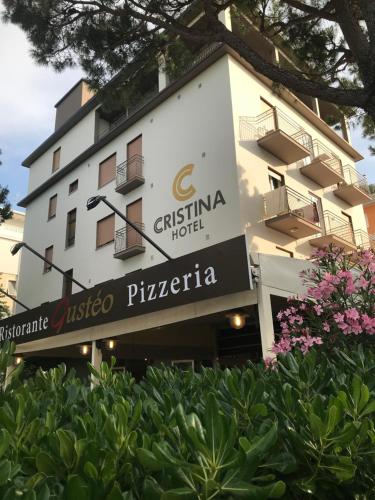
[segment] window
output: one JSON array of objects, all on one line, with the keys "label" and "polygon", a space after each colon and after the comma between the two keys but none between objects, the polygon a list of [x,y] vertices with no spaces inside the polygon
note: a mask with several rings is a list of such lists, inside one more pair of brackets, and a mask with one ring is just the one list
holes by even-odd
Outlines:
[{"label": "window", "polygon": [[127,177],[127,180],[130,180],[137,176],[142,175],[142,134],[128,144],[127,145],[127,169],[126,173]]},{"label": "window", "polygon": [[56,172],[60,167],[60,158],[61,148],[59,148],[53,153],[52,172],[52,173]]},{"label": "window", "polygon": [[76,209],[74,209],[67,213],[66,239],[66,248],[67,248],[73,245],[75,241],[76,223]]},{"label": "window", "polygon": [[[45,259],[52,263],[53,259],[53,246],[51,246],[45,249]],[[52,266],[46,262],[44,262],[44,266],[43,271],[45,273],[49,272],[52,270]]]},{"label": "window", "polygon": [[78,189],[78,179],[76,179],[76,180],[72,182],[69,186],[69,194],[70,194],[74,192]]},{"label": "window", "polygon": [[56,194],[50,198],[49,201],[48,216],[48,220],[49,220],[56,216],[57,198],[57,194]]},{"label": "window", "polygon": [[270,168],[268,168],[268,175],[271,192],[273,190],[279,189],[278,188],[285,185],[285,183],[284,176],[274,171]]},{"label": "window", "polygon": [[[128,205],[127,206],[127,218],[141,228],[142,228],[142,199],[140,199]],[[142,236],[134,229],[128,225],[127,228],[127,239],[126,244],[127,248],[138,245],[142,246]]]},{"label": "window", "polygon": [[99,164],[99,170],[98,189],[105,185],[112,181],[115,177],[116,173],[116,153],[105,160]]},{"label": "window", "polygon": [[73,277],[73,269],[69,269],[71,270],[66,271],[66,275],[69,275],[67,276],[63,276],[63,282],[62,293],[62,297],[69,297],[72,293],[72,281],[73,280],[69,279]]},{"label": "window", "polygon": [[98,248],[109,243],[114,241],[115,223],[115,215],[113,214],[98,221],[97,224],[96,247]]},{"label": "window", "polygon": [[7,293],[13,296],[16,296],[17,292],[16,291],[16,281],[9,280],[8,283],[7,289]]},{"label": "window", "polygon": [[353,241],[354,241],[354,231],[352,217],[344,212],[342,212],[342,214],[347,224],[348,224],[350,236]]},{"label": "window", "polygon": [[313,214],[312,222],[316,224],[321,226],[323,231],[325,231],[324,222],[322,203],[320,198],[313,194],[313,193],[309,192],[309,197],[313,204]]}]

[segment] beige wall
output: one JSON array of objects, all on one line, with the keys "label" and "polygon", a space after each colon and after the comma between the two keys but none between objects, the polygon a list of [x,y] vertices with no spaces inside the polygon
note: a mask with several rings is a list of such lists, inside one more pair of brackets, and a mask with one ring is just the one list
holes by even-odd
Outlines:
[{"label": "beige wall", "polygon": [[[10,250],[14,244],[23,240],[24,213],[14,212],[13,218],[4,222],[0,226],[0,287],[4,289],[7,293],[9,290],[9,281],[15,281],[17,282],[19,270],[19,254],[12,256]],[[8,306],[11,312],[15,312],[14,301],[6,297],[0,297]]]},{"label": "beige wall", "polygon": [[310,193],[321,198],[323,210],[329,210],[342,217],[341,210],[352,216],[354,229],[360,229],[366,231],[366,222],[362,206],[352,207],[332,194],[336,186],[323,188],[300,173],[299,166],[295,163],[287,165],[257,145],[256,140],[250,141],[241,141],[240,116],[255,117],[263,112],[261,97],[265,99],[272,105],[276,106],[307,131],[313,138],[319,140],[341,158],[343,165],[348,164],[354,166],[354,162],[352,158],[324,135],[305,118],[235,60],[229,56],[229,64],[232,100],[239,187],[241,203],[241,224],[247,235],[249,245],[251,252],[258,252],[276,254],[281,253],[275,248],[278,246],[294,253],[295,258],[305,258],[310,256],[312,249],[308,238],[295,240],[289,236],[267,227],[263,221],[263,195],[270,191],[268,175],[268,167],[285,176],[285,184],[306,197]]}]

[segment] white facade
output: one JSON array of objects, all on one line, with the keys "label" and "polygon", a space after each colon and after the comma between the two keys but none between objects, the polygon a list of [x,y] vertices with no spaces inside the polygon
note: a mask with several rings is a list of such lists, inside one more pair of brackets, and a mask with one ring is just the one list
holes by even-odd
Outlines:
[{"label": "white facade", "polygon": [[[353,165],[359,155],[342,138],[332,139],[332,132],[323,134],[325,124],[309,110],[295,96],[294,102],[275,94],[269,85],[229,54],[223,54],[174,92],[117,135],[63,176],[64,168],[95,143],[95,107],[30,165],[29,196],[54,175],[59,179],[28,202],[24,238],[29,245],[43,254],[46,248],[54,245],[53,261],[64,270],[73,269],[75,278],[87,287],[163,262],[165,258],[146,241],[144,252],[124,260],[114,258],[114,243],[96,249],[96,223],[112,212],[102,203],[93,210],[87,211],[86,202],[90,196],[103,195],[125,214],[127,205],[141,198],[145,232],[172,257],[177,257],[245,233],[247,237],[248,250],[257,265],[261,260],[256,254],[286,255],[290,251],[296,259],[308,259],[313,248],[310,243],[311,237],[296,238],[266,226],[264,220],[264,196],[270,189],[269,168],[284,176],[286,186],[306,197],[314,195],[321,199],[323,209],[342,217],[342,211],[352,218],[354,230],[367,231],[362,205],[352,207],[334,195],[335,185],[324,188],[302,175],[296,162],[286,165],[258,145],[256,141],[243,140],[240,128],[240,117],[255,117],[263,112],[262,99],[278,107],[315,139],[319,140],[346,164]],[[269,349],[273,337],[272,318],[266,318],[270,315],[269,298],[274,288],[260,289],[262,282],[260,278],[257,291],[253,291],[239,299],[230,298],[208,303],[207,307],[183,306],[166,317],[166,312],[152,314],[145,318],[135,318],[113,329],[107,326],[99,332],[93,330],[84,335],[84,340],[139,330],[143,324],[166,324],[180,318],[215,312],[218,303],[222,309],[244,305],[243,299],[259,305],[263,350]],[[43,263],[23,248],[20,274],[19,299],[31,308],[62,297],[62,276],[54,271],[43,274]],[[142,147],[144,184],[124,195],[115,191],[115,180],[98,189],[99,164],[115,152],[117,165],[126,160],[127,144],[142,134]],[[184,214],[195,209],[194,203],[201,198],[210,209],[186,222],[164,230],[165,220],[172,221],[180,208]],[[178,172],[186,165],[194,165],[182,182],[183,189],[193,186],[194,194],[189,200],[178,201],[173,193],[173,184]],[[66,250],[65,242],[67,212],[77,208],[75,245]],[[51,175],[53,152],[61,146],[61,169]],[[56,216],[48,221],[49,199],[57,193]],[[280,285],[280,297],[295,292],[296,285]],[[172,234],[190,222],[192,231],[184,230],[177,237]],[[69,185],[78,178],[77,191],[69,194]],[[116,215],[116,229],[123,227],[125,223]],[[292,260],[287,258],[281,261],[287,266]],[[80,289],[74,284],[73,293]],[[303,114],[298,109],[306,108]]]}]

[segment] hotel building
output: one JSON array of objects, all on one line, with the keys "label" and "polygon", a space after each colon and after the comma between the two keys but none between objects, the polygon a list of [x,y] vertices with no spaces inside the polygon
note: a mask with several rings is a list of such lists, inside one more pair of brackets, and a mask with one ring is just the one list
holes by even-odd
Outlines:
[{"label": "hotel building", "polygon": [[[33,317],[19,314],[20,324],[12,330],[20,354],[44,365],[62,359],[78,366],[86,353],[96,365],[113,348],[119,364],[141,374],[147,364],[163,362],[229,365],[269,355],[274,338],[274,315],[285,302],[286,297],[303,291],[298,272],[307,267],[312,250],[333,243],[351,251],[368,244],[369,238],[362,204],[370,199],[367,183],[355,166],[363,158],[352,146],[346,121],[334,105],[275,86],[225,45],[214,45],[197,50],[195,61],[177,78],[169,78],[161,64],[158,72],[147,76],[143,98],[124,109],[108,112],[82,79],[56,105],[56,126],[54,132],[22,164],[30,170],[28,194],[20,203],[26,210],[24,241],[84,285],[86,292],[23,248],[18,292],[20,300],[38,313]],[[287,67],[293,64],[291,58],[266,39],[245,16],[232,17],[228,11],[221,14],[222,22],[242,36],[265,57]],[[88,212],[86,205],[88,198],[102,195],[170,256],[170,261],[102,202]]]}]

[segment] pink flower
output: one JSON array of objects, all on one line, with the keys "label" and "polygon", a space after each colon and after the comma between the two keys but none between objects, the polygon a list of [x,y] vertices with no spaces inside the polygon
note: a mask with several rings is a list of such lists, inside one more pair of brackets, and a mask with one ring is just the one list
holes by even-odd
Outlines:
[{"label": "pink flower", "polygon": [[276,370],[277,360],[276,358],[270,357],[266,357],[264,360],[264,362],[266,369]]},{"label": "pink flower", "polygon": [[326,320],[323,324],[323,330],[326,332],[330,332],[330,326]]},{"label": "pink flower", "polygon": [[358,281],[358,284],[359,288],[367,288],[369,284],[369,282],[370,281],[366,280],[362,275]]},{"label": "pink flower", "polygon": [[314,307],[315,313],[316,311],[317,316],[319,316],[323,313],[323,309],[321,305],[315,305]]},{"label": "pink flower", "polygon": [[340,313],[335,313],[333,317],[337,324],[338,323],[344,322],[345,318],[345,316],[344,315]]},{"label": "pink flower", "polygon": [[353,308],[351,308],[345,311],[345,316],[346,314],[347,319],[357,320],[360,317],[358,312],[357,309]]}]

